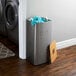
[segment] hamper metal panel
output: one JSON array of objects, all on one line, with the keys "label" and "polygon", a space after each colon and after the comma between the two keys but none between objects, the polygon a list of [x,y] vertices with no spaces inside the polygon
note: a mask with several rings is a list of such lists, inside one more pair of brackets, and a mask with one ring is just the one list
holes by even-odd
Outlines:
[{"label": "hamper metal panel", "polygon": [[50,21],[48,22],[42,23],[37,25],[36,28],[36,48],[37,54],[38,64],[46,63],[48,59],[47,58],[47,54],[48,50],[47,49],[49,45],[51,42],[51,22]]},{"label": "hamper metal panel", "polygon": [[32,27],[30,22],[27,20],[26,32],[27,38],[26,36],[27,46],[26,44],[27,48],[26,46],[27,50],[26,52],[27,56],[26,54],[28,60],[32,61],[30,62],[34,64],[34,29],[35,31],[34,27]]},{"label": "hamper metal panel", "polygon": [[44,23],[40,23],[34,26],[31,25],[30,21],[27,20],[27,58],[32,64],[37,65],[44,63],[48,62],[47,61],[47,48],[48,46],[51,42],[51,22],[49,21]]}]

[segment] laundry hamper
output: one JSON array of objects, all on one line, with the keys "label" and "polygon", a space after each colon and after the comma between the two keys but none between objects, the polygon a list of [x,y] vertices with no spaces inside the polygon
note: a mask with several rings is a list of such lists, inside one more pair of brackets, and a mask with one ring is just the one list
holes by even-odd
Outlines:
[{"label": "laundry hamper", "polygon": [[51,21],[46,22],[42,23],[39,23],[34,26],[32,26],[30,21],[27,19],[26,23],[27,22],[26,30],[27,34],[26,38],[27,36],[26,40],[27,38],[27,58],[32,64],[37,65],[45,63],[48,61],[47,56],[47,55],[48,49],[47,51],[49,44],[50,44],[52,40],[51,39],[51,31],[52,33],[51,28]]}]

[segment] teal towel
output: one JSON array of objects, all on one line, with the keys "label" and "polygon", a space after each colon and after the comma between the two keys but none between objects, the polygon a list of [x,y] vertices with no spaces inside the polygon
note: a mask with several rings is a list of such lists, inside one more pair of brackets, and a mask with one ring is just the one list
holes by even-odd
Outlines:
[{"label": "teal towel", "polygon": [[31,25],[33,26],[39,23],[43,23],[49,21],[51,21],[43,17],[37,16],[35,16],[30,19],[31,21]]}]

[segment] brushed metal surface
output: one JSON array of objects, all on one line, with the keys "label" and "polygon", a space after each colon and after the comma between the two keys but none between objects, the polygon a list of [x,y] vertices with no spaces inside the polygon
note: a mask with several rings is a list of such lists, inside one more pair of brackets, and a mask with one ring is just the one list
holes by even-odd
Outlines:
[{"label": "brushed metal surface", "polygon": [[27,25],[26,30],[27,34],[26,32],[27,38],[26,37],[27,42],[27,46],[26,44],[27,48],[26,54],[28,55],[26,55],[28,60],[30,60],[32,64],[33,62],[34,64],[34,29],[35,31],[34,27],[32,27],[30,22],[28,21],[27,20]]},{"label": "brushed metal surface", "polygon": [[50,22],[42,23],[37,25],[37,34],[36,32],[37,40],[36,39],[37,47],[36,45],[37,50],[36,48],[37,54],[38,64],[46,63],[48,59],[47,58],[47,54],[48,50],[47,49],[49,45],[51,42],[51,27],[50,29],[51,25],[51,22],[49,21]]},{"label": "brushed metal surface", "polygon": [[27,41],[27,58],[32,64],[37,65],[44,63],[48,62],[47,61],[47,53],[48,49],[47,51],[48,46],[51,42],[51,30],[50,25],[51,27],[51,22],[49,21],[50,22],[40,23],[34,26],[31,26],[31,24],[27,19],[27,28],[26,26],[27,30],[26,28],[27,32],[27,39],[26,37]]}]

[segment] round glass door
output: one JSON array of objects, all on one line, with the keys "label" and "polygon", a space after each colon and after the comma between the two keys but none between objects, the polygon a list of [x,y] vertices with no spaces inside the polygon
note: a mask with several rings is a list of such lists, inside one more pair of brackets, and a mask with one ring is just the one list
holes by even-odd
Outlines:
[{"label": "round glass door", "polygon": [[6,6],[5,13],[6,25],[8,29],[13,29],[15,27],[18,20],[18,11],[16,5],[15,5],[11,2],[12,3],[8,3]]}]

